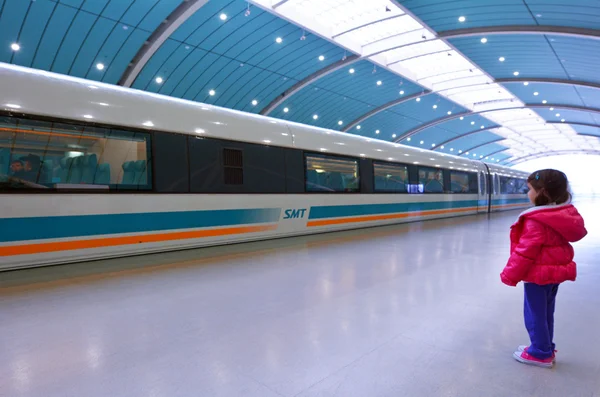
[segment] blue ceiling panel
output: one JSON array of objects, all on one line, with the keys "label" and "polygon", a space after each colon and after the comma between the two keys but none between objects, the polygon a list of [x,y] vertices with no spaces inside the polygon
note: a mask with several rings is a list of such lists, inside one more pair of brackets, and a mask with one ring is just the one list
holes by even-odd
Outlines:
[{"label": "blue ceiling panel", "polygon": [[[598,73],[600,62],[600,40],[581,38],[568,37],[548,36],[548,39],[556,55],[561,62],[568,75],[571,79],[585,81],[600,83],[600,73]],[[596,29],[600,28],[600,19],[597,20]]]},{"label": "blue ceiling panel", "polygon": [[[406,7],[433,29],[438,31],[485,26],[536,24],[535,18],[528,12],[527,7],[523,0],[458,0],[454,1],[426,0],[402,0],[398,2]],[[465,16],[466,20],[462,23],[457,19],[461,16]]]},{"label": "blue ceiling panel", "polygon": [[[481,44],[481,37],[474,37],[460,38],[449,40],[455,47],[479,66],[495,78],[515,78],[515,72],[519,72],[518,77],[523,78],[529,77],[568,78],[567,74],[554,53],[550,44],[543,35],[485,35],[489,42]],[[504,57],[505,61],[500,61],[500,57]]]},{"label": "blue ceiling panel", "polygon": [[592,135],[600,137],[600,125],[597,127],[578,125],[571,125],[571,126],[577,133],[587,135]]},{"label": "blue ceiling panel", "polygon": [[457,134],[440,127],[433,127],[422,131],[412,137],[409,142],[406,138],[400,143],[404,144],[408,144],[412,146],[430,149],[434,146],[439,144],[444,141],[457,137]]},{"label": "blue ceiling panel", "polygon": [[[3,8],[0,17],[0,35],[3,44],[0,48],[0,61],[111,83],[117,83],[130,62],[143,44],[164,19],[180,4],[183,0],[152,0],[144,1],[136,0],[68,1],[39,0],[33,1],[7,0],[2,3]],[[11,43],[17,43],[22,48],[18,51],[11,51]],[[105,67],[100,70],[95,66],[101,62]]]},{"label": "blue ceiling panel", "polygon": [[[465,28],[506,25],[548,25],[571,26],[585,28],[597,28],[600,17],[600,4],[595,0],[574,0],[570,1],[558,0],[457,0],[453,1],[443,0],[400,0],[399,2],[436,31],[441,31]],[[458,21],[460,16],[466,17],[464,22]]]},{"label": "blue ceiling panel", "polygon": [[[502,137],[492,132],[488,131],[482,131],[482,132],[460,138],[446,145],[444,149],[439,148],[435,151],[442,151],[440,152],[459,154],[458,152],[461,151],[465,152],[476,146],[484,144],[487,142],[492,142],[498,139],[501,139]],[[477,154],[477,149],[473,151]],[[450,149],[454,149],[451,153]]]},{"label": "blue ceiling panel", "polygon": [[564,109],[559,107],[557,107],[552,110],[548,109],[538,109],[537,112],[542,118],[548,121],[552,121],[556,122],[561,121],[563,118],[567,124],[571,122],[577,123],[592,124],[600,125],[600,114],[595,114],[590,112],[571,110]]},{"label": "blue ceiling panel", "polygon": [[583,101],[585,106],[597,109],[600,109],[600,89],[587,87],[580,87],[582,86],[576,88],[581,97]]},{"label": "blue ceiling panel", "polygon": [[578,106],[585,106],[580,94],[575,86],[558,84],[542,83],[530,82],[526,87],[523,82],[515,83],[504,83],[503,85],[523,102],[529,104],[541,104],[545,101],[550,104],[558,104]]},{"label": "blue ceiling panel", "polygon": [[[405,131],[418,127],[421,123],[419,120],[409,117],[388,110],[377,114],[361,123],[361,127],[360,134],[369,137],[389,141],[393,140]],[[380,130],[380,134],[376,134],[376,130]],[[356,129],[351,131],[355,133]]]},{"label": "blue ceiling panel", "polygon": [[485,145],[475,150],[477,154],[480,159],[481,159],[480,155],[484,155],[483,159],[487,161],[494,161],[498,158],[496,156],[503,152],[500,152],[508,149],[507,147],[502,145],[500,141],[500,143],[493,143]]}]

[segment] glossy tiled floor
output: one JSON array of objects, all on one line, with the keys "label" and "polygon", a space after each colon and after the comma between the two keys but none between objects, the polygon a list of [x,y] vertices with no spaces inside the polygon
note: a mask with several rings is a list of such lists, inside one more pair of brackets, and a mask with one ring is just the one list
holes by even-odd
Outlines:
[{"label": "glossy tiled floor", "polygon": [[596,252],[600,238],[600,222],[591,204],[582,206],[591,235],[576,247],[580,270],[579,281],[562,286],[558,298],[556,341],[560,358],[555,370],[527,367],[512,360],[513,348],[528,341],[521,319],[522,287],[506,288],[497,277],[507,257],[509,226],[516,213],[448,220],[253,244],[0,274],[0,396],[73,397],[286,396],[457,396],[516,397],[521,396],[600,397],[600,260]]}]

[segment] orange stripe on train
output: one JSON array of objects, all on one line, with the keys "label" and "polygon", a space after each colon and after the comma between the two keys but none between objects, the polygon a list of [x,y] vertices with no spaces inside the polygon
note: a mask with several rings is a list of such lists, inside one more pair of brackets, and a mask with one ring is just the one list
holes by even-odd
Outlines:
[{"label": "orange stripe on train", "polygon": [[336,225],[352,223],[377,221],[397,219],[401,219],[420,216],[437,215],[452,213],[458,213],[472,211],[476,211],[478,207],[465,207],[467,208],[452,209],[436,210],[420,211],[405,213],[382,215],[363,216],[351,218],[341,218],[312,221],[307,222],[307,227],[314,227]]},{"label": "orange stripe on train", "polygon": [[256,226],[247,226],[205,230],[178,232],[119,237],[98,238],[92,239],[60,242],[42,243],[0,247],[0,256],[10,256],[47,253],[52,252],[87,249],[139,244],[191,239],[261,232],[276,230],[278,225],[260,225]]}]

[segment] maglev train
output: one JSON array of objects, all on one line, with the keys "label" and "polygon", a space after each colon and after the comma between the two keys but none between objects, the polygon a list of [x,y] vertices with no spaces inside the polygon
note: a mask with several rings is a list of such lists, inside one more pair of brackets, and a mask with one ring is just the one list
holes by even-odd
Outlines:
[{"label": "maglev train", "polygon": [[470,159],[334,131],[132,89],[6,64],[0,64],[0,270],[73,262],[327,232],[528,207],[526,173]]}]

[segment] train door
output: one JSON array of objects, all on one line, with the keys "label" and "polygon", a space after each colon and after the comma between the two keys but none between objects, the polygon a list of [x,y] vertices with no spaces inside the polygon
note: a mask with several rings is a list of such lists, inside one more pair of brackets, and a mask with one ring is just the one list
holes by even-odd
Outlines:
[{"label": "train door", "polygon": [[478,208],[478,213],[487,213],[489,210],[489,191],[487,174],[483,171],[479,171],[479,185]]}]

